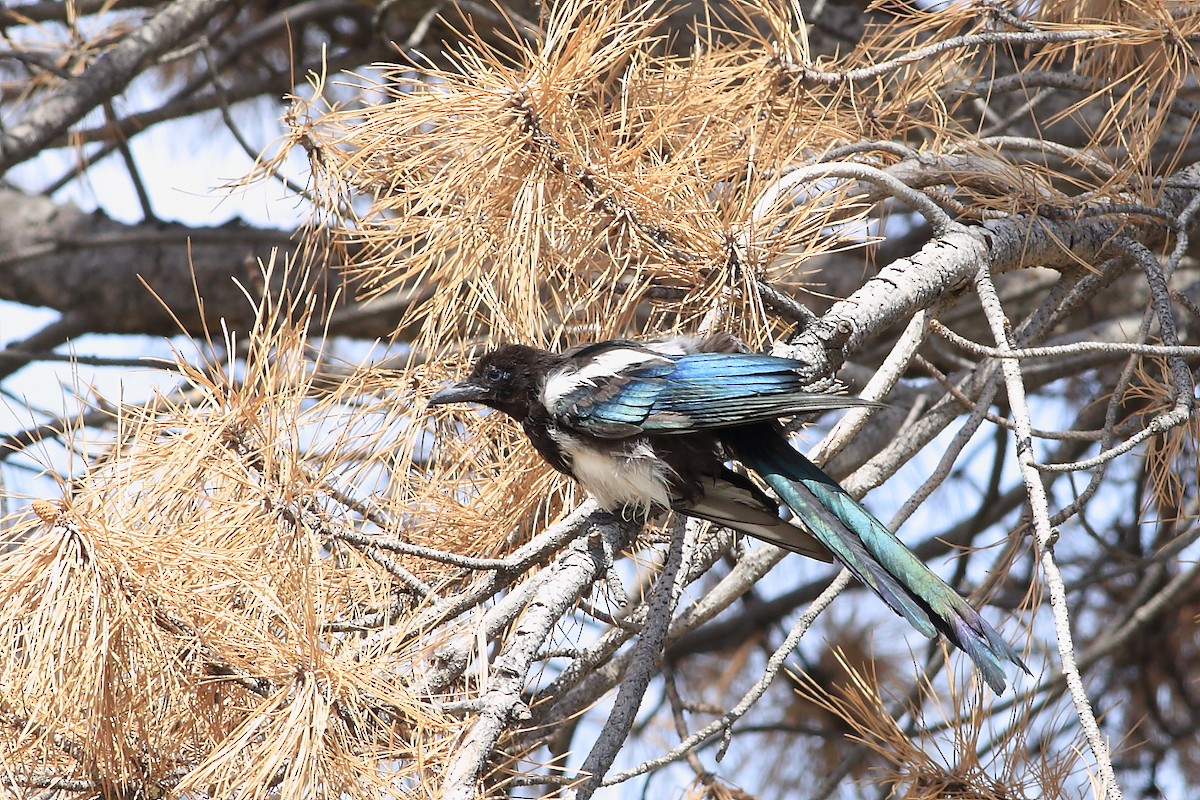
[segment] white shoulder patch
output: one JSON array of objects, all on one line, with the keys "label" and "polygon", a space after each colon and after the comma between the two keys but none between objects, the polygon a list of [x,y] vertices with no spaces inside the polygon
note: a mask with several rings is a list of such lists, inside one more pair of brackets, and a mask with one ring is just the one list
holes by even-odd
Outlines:
[{"label": "white shoulder patch", "polygon": [[553,412],[563,398],[586,386],[596,387],[598,382],[632,368],[652,363],[669,363],[669,360],[658,354],[641,348],[626,348],[622,347],[605,352],[580,368],[569,365],[550,373],[546,378],[542,387],[542,403]]},{"label": "white shoulder patch", "polygon": [[631,368],[654,362],[662,363],[667,361],[663,356],[640,348],[619,348],[604,353],[586,365],[579,371],[579,375],[592,379],[615,375]]},{"label": "white shoulder patch", "polygon": [[583,386],[588,385],[595,386],[594,381],[583,375],[572,366],[566,366],[548,374],[545,379],[541,388],[542,402],[553,413],[561,400]]}]

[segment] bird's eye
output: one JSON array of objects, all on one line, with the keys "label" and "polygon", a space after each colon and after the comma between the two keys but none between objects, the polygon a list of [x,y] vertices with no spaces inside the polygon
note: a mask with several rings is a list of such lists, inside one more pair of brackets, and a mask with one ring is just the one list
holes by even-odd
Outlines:
[{"label": "bird's eye", "polygon": [[506,370],[494,365],[488,367],[485,373],[485,379],[490,383],[497,383],[507,378],[509,374]]}]

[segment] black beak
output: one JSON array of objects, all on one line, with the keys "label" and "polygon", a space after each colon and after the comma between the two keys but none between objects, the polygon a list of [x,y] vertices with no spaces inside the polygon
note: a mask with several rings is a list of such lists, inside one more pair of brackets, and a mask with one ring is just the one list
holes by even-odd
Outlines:
[{"label": "black beak", "polygon": [[486,396],[486,389],[468,381],[462,381],[457,383],[449,384],[438,391],[428,401],[429,406],[457,403],[483,403]]}]

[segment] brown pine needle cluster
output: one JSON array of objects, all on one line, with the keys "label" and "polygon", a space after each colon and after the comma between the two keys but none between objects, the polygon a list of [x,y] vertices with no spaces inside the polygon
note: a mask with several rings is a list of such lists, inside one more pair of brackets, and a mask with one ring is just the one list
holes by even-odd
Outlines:
[{"label": "brown pine needle cluster", "polygon": [[843,673],[824,686],[805,673],[795,676],[797,694],[846,726],[847,741],[874,755],[874,761],[855,756],[855,750],[842,745],[842,757],[858,765],[857,781],[885,790],[887,797],[908,800],[1026,800],[1055,795],[1079,765],[1072,751],[1049,752],[1028,740],[1028,710],[1009,715],[998,727],[981,705],[973,705],[974,713],[961,717],[937,718],[938,709],[949,712],[972,705],[957,696],[940,697],[932,684],[922,681],[904,712],[921,724],[903,723],[903,716],[893,711],[894,701],[879,693],[880,682],[873,673],[857,670],[838,649],[833,654]]},{"label": "brown pine needle cluster", "polygon": [[[682,37],[674,4],[560,0],[539,18],[486,29],[465,5],[455,45],[435,61],[414,50],[347,86],[313,74],[311,97],[293,101],[287,145],[306,153],[314,215],[302,262],[264,266],[249,329],[191,330],[200,354],[178,354],[179,387],[140,405],[110,405],[113,435],[99,443],[68,433],[82,464],[60,493],[5,521],[0,553],[0,797],[427,798],[624,796],[642,779],[648,792],[735,799],[763,794],[1012,800],[1077,793],[1094,767],[1096,800],[1118,797],[1114,768],[1133,751],[1109,752],[1110,725],[1135,744],[1170,746],[1177,720],[1152,702],[1161,693],[1191,704],[1195,690],[1181,670],[1118,657],[1160,645],[1179,661],[1196,655],[1196,637],[1155,628],[1195,607],[1197,568],[1177,557],[1193,542],[1197,506],[1193,367],[1190,232],[1200,211],[1194,87],[1200,12],[1178,2],[1053,2],[1022,11],[991,0],[922,7],[876,1],[851,45],[820,49],[798,3],[736,1],[702,13]],[[868,646],[778,716],[762,701],[788,657],[820,644],[803,634],[841,586],[816,566],[773,571],[780,554],[668,514],[647,522],[604,513],[548,468],[503,415],[427,409],[426,399],[484,348],[504,340],[543,345],[727,329],[754,347],[800,358],[817,389],[832,386],[837,370],[890,405],[835,429],[817,458],[859,495],[911,463],[924,481],[892,508],[899,529],[938,488],[963,521],[927,514],[915,549],[978,602],[1001,606],[1002,628],[1037,670],[1001,701],[969,691],[939,649],[905,702],[907,660],[873,668]],[[1151,547],[1132,531],[1093,531],[1085,511],[1110,466],[1132,451],[1144,454],[1143,501],[1163,522]],[[343,278],[361,300],[396,310],[389,368],[340,361],[332,336]],[[822,774],[750,788],[755,776],[718,774],[727,748],[743,746],[741,764],[786,754],[798,734]],[[1036,391],[1078,413],[1052,429],[1026,399]],[[1070,571],[1089,544],[1119,553],[1099,576]],[[981,429],[995,432],[994,464],[970,463]],[[1097,685],[1139,700],[1116,709],[1094,703]],[[287,147],[257,164],[261,176],[284,164]],[[1094,617],[1091,592],[1104,590],[1106,618]],[[1092,325],[1102,303],[1115,325]]]},{"label": "brown pine needle cluster", "polygon": [[[831,183],[816,173],[786,192],[787,173],[840,157],[842,147],[864,166],[891,167],[904,160],[896,148],[867,142],[919,140],[913,151],[924,183],[952,183],[964,209],[984,217],[1024,212],[1051,204],[1083,214],[1087,205],[1121,191],[1155,191],[1134,177],[1166,168],[1150,155],[1167,135],[1185,144],[1191,125],[1171,105],[1186,63],[1176,43],[1197,21],[1147,6],[1132,19],[1036,23],[1006,38],[995,33],[996,16],[968,3],[907,16],[869,33],[854,51],[832,58],[810,55],[804,22],[790,6],[733,4],[728,24],[712,19],[696,32],[696,47],[674,48],[661,35],[666,9],[650,4],[555,3],[540,42],[514,57],[476,39],[459,54],[453,71],[406,65],[388,68],[370,89],[378,102],[317,113],[321,99],[297,102],[311,121],[296,130],[311,151],[327,208],[351,211],[342,201],[349,194],[371,200],[343,223],[342,242],[370,293],[408,288],[409,306],[397,322],[421,346],[440,356],[454,341],[517,340],[545,343],[693,326],[720,308],[724,323],[756,342],[771,335],[764,288],[803,285],[805,260],[871,239],[859,225],[865,200],[887,192],[869,181]],[[1041,39],[1036,74],[1003,76],[1006,92],[1033,92],[1041,75],[1065,69],[1085,81],[1098,62],[1124,64],[1121,93],[1090,96],[1052,116],[1051,125],[1078,126],[1084,139],[1071,149],[1036,151],[1038,142],[965,128],[957,115],[1005,65],[1003,48]],[[1140,119],[1138,130],[1113,126],[1122,119]]]},{"label": "brown pine needle cluster", "polygon": [[[312,307],[266,299],[259,306],[259,325],[242,340],[230,335],[225,344],[241,356],[236,377],[216,360],[194,367],[179,363],[190,389],[180,397],[162,397],[143,408],[121,408],[118,439],[59,503],[43,502],[5,533],[6,549],[0,560],[0,645],[8,655],[0,664],[0,759],[18,784],[71,791],[74,796],[117,797],[158,787],[160,794],[221,797],[371,796],[419,791],[419,767],[447,746],[451,720],[412,688],[414,668],[444,634],[396,629],[396,639],[366,643],[355,621],[374,615],[396,616],[396,578],[362,551],[341,543],[338,535],[356,526],[334,487],[386,462],[380,446],[368,463],[343,456],[368,447],[366,422],[401,424],[395,406],[366,410],[346,404],[351,395],[364,397],[361,381],[347,381],[344,395],[318,392],[306,331]],[[444,572],[413,570],[426,583],[445,579]]]}]

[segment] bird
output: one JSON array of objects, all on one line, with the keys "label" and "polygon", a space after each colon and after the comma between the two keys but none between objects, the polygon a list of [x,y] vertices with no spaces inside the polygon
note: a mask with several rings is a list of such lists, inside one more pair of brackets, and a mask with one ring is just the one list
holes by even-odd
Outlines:
[{"label": "bird", "polygon": [[[430,406],[463,403],[483,404],[518,421],[535,449],[555,469],[579,482],[605,510],[649,515],[669,510],[727,527],[819,561],[836,560],[922,634],[934,640],[939,633],[973,659],[986,683],[999,695],[1006,689],[1005,661],[1030,672],[1016,651],[969,603],[924,564],[887,526],[790,444],[780,418],[874,404],[849,396],[804,390],[801,361],[752,352],[729,332],[642,340],[613,340],[579,345],[558,353],[522,344],[504,344],[480,356],[466,378],[443,387],[428,400]],[[730,467],[736,461],[777,494],[778,502],[748,476]]]}]

